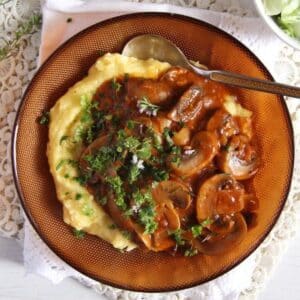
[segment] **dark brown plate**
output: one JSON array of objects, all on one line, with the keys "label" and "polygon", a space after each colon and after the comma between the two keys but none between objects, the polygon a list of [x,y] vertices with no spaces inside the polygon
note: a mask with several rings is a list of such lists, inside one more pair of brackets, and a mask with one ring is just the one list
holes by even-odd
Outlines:
[{"label": "dark brown plate", "polygon": [[288,194],[292,174],[294,153],[292,128],[288,112],[283,97],[249,90],[238,90],[242,104],[253,111],[255,116],[255,129],[258,139],[262,164],[259,171],[251,183],[260,202],[258,213],[258,225],[249,231],[246,238],[239,247],[226,254],[212,257],[201,255],[191,258],[175,257],[162,253],[145,253],[138,249],[128,253],[121,253],[102,240],[93,236],[88,236],[83,240],[75,239],[69,227],[62,221],[62,208],[56,197],[54,184],[49,171],[46,155],[47,128],[37,124],[36,120],[43,110],[51,108],[59,97],[65,93],[69,87],[82,78],[99,55],[99,50],[107,52],[120,52],[124,44],[135,35],[147,33],[162,35],[177,44],[190,59],[198,61],[212,68],[228,70],[259,78],[272,80],[271,76],[262,63],[244,46],[228,34],[204,22],[183,16],[160,13],[140,13],[114,18],[94,25],[76,35],[65,43],[47,60],[34,77],[25,94],[17,116],[14,130],[12,154],[15,180],[24,209],[29,219],[40,236],[55,253],[74,268],[86,275],[99,281],[120,288],[138,291],[171,291],[191,287],[208,281],[228,271],[238,264],[254,251],[267,235],[279,216]]}]

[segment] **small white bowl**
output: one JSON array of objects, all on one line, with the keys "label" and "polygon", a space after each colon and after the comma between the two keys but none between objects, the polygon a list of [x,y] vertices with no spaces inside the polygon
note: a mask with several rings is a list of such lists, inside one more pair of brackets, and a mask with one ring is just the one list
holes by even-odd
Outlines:
[{"label": "small white bowl", "polygon": [[262,0],[254,0],[255,5],[259,14],[270,28],[276,33],[278,37],[291,46],[299,50],[300,50],[300,41],[296,39],[291,37],[284,32],[275,21],[273,18],[274,17],[269,16],[266,14],[264,5]]}]

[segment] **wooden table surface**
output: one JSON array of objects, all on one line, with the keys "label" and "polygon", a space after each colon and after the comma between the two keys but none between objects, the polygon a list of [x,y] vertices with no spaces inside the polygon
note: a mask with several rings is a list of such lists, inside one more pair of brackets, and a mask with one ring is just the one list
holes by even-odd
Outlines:
[{"label": "wooden table surface", "polygon": [[[22,249],[18,243],[9,239],[0,238],[0,300],[48,300],[53,299],[74,300],[78,299],[87,300],[98,300],[105,299],[89,289],[83,286],[74,280],[68,279],[57,285],[53,285],[50,281],[37,275],[29,274],[25,274],[25,270],[22,264]],[[259,300],[281,300],[285,299],[292,300],[300,299],[300,281],[299,277],[300,271],[300,234],[298,237],[290,242],[288,249],[282,258],[274,273],[269,280],[265,288],[259,296]]]}]

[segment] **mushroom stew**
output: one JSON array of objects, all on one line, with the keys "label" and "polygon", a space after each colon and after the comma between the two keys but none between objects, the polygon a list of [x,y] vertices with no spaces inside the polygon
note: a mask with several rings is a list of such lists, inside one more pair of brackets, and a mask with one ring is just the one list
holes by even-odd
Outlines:
[{"label": "mushroom stew", "polygon": [[258,203],[254,191],[250,189],[252,179],[259,167],[259,155],[253,130],[252,112],[244,108],[230,90],[224,86],[199,76],[188,70],[177,67],[172,67],[157,79],[134,78],[127,75],[107,81],[99,87],[92,101],[84,106],[84,113],[82,117],[87,119],[86,126],[79,131],[85,148],[80,155],[79,165],[80,175],[77,180],[93,194],[96,200],[112,218],[116,226],[130,239],[145,249],[153,251],[167,251],[173,254],[192,256],[197,254],[216,255],[228,251],[239,244],[254,224]]}]

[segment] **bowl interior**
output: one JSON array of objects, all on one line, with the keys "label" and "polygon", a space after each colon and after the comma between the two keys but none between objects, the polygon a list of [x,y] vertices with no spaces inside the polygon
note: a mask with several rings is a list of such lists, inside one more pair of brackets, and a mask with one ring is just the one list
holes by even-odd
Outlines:
[{"label": "bowl interior", "polygon": [[83,240],[76,240],[69,227],[62,222],[62,206],[57,200],[53,181],[50,175],[46,156],[47,128],[37,124],[36,119],[44,109],[48,110],[67,89],[83,77],[99,55],[99,51],[120,52],[124,44],[133,36],[144,33],[159,34],[169,39],[179,46],[189,58],[207,65],[211,68],[228,70],[264,79],[272,79],[261,63],[248,50],[229,35],[205,23],[185,17],[166,14],[149,13],[147,14],[135,14],[116,18],[93,26],[74,37],[57,50],[41,68],[34,78],[25,95],[18,117],[15,130],[14,151],[14,167],[16,181],[25,211],[39,234],[52,250],[65,261],[79,271],[101,282],[122,288],[139,291],[167,291],[190,287],[207,281],[227,271],[244,259],[255,249],[268,233],[276,220],[285,201],[289,188],[293,163],[293,147],[292,132],[286,106],[279,96],[248,90],[236,90],[243,105],[254,112],[255,120],[255,131],[257,135],[262,164],[257,176],[247,184],[256,194],[260,202],[258,213],[258,225],[249,231],[247,237],[240,246],[223,255],[211,257],[203,255],[196,256],[192,258],[174,257],[167,254],[146,253],[138,249],[128,253],[121,253],[102,240],[93,236],[88,236]]}]

